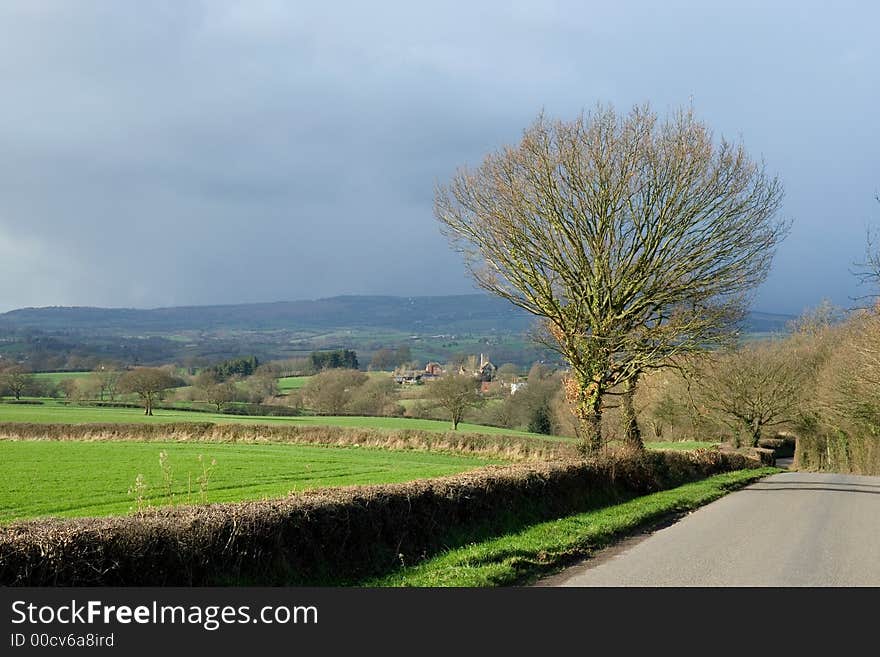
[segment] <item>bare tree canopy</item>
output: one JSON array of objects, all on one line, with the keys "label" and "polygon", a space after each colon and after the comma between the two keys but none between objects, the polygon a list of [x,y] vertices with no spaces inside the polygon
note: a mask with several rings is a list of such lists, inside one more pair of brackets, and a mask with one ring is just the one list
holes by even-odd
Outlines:
[{"label": "bare tree canopy", "polygon": [[34,378],[32,374],[24,367],[20,365],[12,365],[0,371],[0,397],[8,392],[13,395],[18,401],[28,388],[33,386]]},{"label": "bare tree canopy", "polygon": [[136,393],[144,405],[144,415],[153,415],[154,402],[161,397],[165,390],[176,385],[177,381],[166,369],[147,367],[139,367],[125,372],[120,378],[118,387],[121,392]]},{"label": "bare tree canopy", "polygon": [[455,431],[469,408],[480,406],[484,402],[479,392],[480,381],[470,374],[456,374],[450,373],[443,376],[436,381],[429,384],[428,396],[439,406],[449,412],[453,431]]},{"label": "bare tree canopy", "polygon": [[368,375],[355,369],[330,368],[311,377],[301,391],[310,408],[319,414],[328,415],[338,415],[344,413],[356,390],[368,381]]},{"label": "bare tree canopy", "polygon": [[601,444],[602,397],[612,389],[634,383],[643,370],[669,364],[676,356],[710,349],[729,337],[748,303],[748,294],[766,278],[778,242],[787,233],[787,223],[774,219],[782,199],[782,185],[747,155],[742,145],[722,140],[716,142],[709,128],[694,117],[692,110],[681,110],[662,122],[648,106],[641,106],[622,116],[607,106],[568,122],[547,120],[543,115],[527,130],[519,144],[488,155],[478,169],[459,169],[449,185],[437,187],[434,211],[451,243],[461,252],[474,279],[483,288],[542,318],[549,334],[547,344],[559,352],[572,368],[566,391],[593,449]]},{"label": "bare tree canopy", "polygon": [[[867,235],[864,261],[856,263],[857,270],[854,272],[861,283],[868,284],[873,288],[871,293],[858,298],[863,299],[873,299],[876,303],[880,303],[880,230],[868,228]],[[880,204],[880,193],[874,197]]]},{"label": "bare tree canopy", "polygon": [[731,430],[733,439],[738,444],[745,436],[748,446],[756,446],[766,428],[793,423],[799,411],[804,392],[810,380],[814,380],[817,355],[805,346],[792,342],[769,341],[745,345],[737,351],[730,352],[714,360],[700,378],[697,396],[701,405]]}]

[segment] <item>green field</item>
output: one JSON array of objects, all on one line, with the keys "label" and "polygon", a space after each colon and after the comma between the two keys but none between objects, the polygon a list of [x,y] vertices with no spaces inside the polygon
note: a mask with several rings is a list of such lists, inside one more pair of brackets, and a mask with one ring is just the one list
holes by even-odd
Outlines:
[{"label": "green field", "polygon": [[[307,382],[313,377],[310,376],[290,376],[277,379],[279,390],[282,393],[287,393],[294,390],[298,390],[304,387]],[[370,371],[365,373],[370,377],[373,378],[391,377],[391,373],[386,371]]]},{"label": "green field", "polygon": [[[146,416],[138,408],[91,407],[61,404],[52,400],[41,405],[0,403],[0,422],[47,423],[149,423],[196,422],[309,426],[333,426],[385,430],[409,430],[439,432],[447,432],[451,430],[450,422],[423,419],[362,416],[307,416],[285,417],[259,416],[239,416],[183,410],[155,410],[153,416]],[[574,442],[575,438],[530,433],[511,429],[466,423],[461,423],[458,428],[459,432],[527,437],[545,440]],[[718,443],[700,441],[664,441],[645,443],[649,449],[689,450],[710,447]]]},{"label": "green field", "polygon": [[207,502],[219,502],[278,497],[315,487],[400,482],[457,473],[491,463],[485,459],[424,452],[292,445],[247,445],[172,443],[17,441],[0,441],[0,523],[40,516],[86,516],[126,514],[136,502],[127,492],[141,473],[147,486],[145,499],[154,504],[167,504],[159,458],[160,451],[166,450],[172,471],[175,503],[201,502],[198,479],[203,470],[197,458],[203,454],[203,463],[217,462],[208,482]]},{"label": "green field", "polygon": [[66,380],[74,380],[86,378],[93,372],[87,371],[66,371],[64,372],[50,372],[36,373],[33,375],[37,380],[48,381],[54,384],[58,384]]},{"label": "green field", "polygon": [[[238,416],[181,410],[155,410],[153,416],[146,416],[138,408],[86,407],[47,402],[41,405],[0,404],[0,422],[63,423],[136,423],[201,422],[317,426],[334,426],[368,428],[391,430],[450,431],[450,422],[407,418],[344,416],[304,416],[294,417]],[[558,438],[501,428],[462,423],[458,431],[535,437],[544,439],[573,440],[566,438]]]},{"label": "green field", "polygon": [[279,389],[280,392],[285,393],[295,390],[301,389],[309,379],[309,376],[291,376],[287,377],[282,377],[277,380]]}]

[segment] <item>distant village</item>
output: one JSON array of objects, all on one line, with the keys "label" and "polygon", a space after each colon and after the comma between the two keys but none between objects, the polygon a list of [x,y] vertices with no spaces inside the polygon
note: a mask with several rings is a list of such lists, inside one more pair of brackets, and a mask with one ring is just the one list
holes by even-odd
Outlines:
[{"label": "distant village", "polygon": [[[458,374],[463,375],[469,374],[481,382],[481,388],[482,392],[488,392],[490,383],[496,380],[498,369],[491,361],[486,354],[481,353],[478,360],[474,355],[458,367]],[[397,368],[394,373],[394,382],[403,385],[415,385],[427,383],[435,380],[448,373],[447,369],[438,362],[430,362],[422,369]],[[512,395],[527,385],[525,381],[512,380],[499,382],[510,389]]]}]

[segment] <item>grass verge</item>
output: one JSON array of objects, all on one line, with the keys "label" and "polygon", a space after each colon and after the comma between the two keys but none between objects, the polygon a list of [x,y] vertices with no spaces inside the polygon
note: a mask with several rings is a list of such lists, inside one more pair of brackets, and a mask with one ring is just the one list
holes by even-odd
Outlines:
[{"label": "grass verge", "polygon": [[364,582],[364,586],[479,587],[510,585],[526,583],[580,558],[588,557],[597,550],[667,515],[681,513],[697,508],[760,478],[780,472],[778,468],[761,468],[726,473],[668,490],[639,497],[627,502],[531,526],[523,530],[491,540],[451,550],[417,565],[400,569],[386,576]]}]

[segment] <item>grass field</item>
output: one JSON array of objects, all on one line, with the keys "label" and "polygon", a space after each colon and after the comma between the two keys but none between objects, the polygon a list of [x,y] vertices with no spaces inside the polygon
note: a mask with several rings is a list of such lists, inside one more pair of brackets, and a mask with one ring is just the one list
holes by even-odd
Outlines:
[{"label": "grass field", "polygon": [[[309,380],[311,376],[291,376],[287,377],[282,377],[277,379],[279,390],[282,393],[287,393],[291,391],[301,389]],[[385,371],[370,371],[365,373],[371,378],[390,378],[392,373]]]},{"label": "grass field", "polygon": [[208,481],[207,502],[218,502],[277,497],[315,487],[398,482],[457,473],[491,463],[484,459],[423,452],[291,445],[237,445],[166,443],[98,442],[0,441],[0,523],[45,515],[80,516],[124,514],[136,503],[128,493],[139,473],[145,477],[147,500],[155,505],[168,503],[159,460],[160,451],[166,450],[172,471],[175,503],[200,502],[198,477],[202,474],[201,454],[206,465],[214,458],[217,463]]},{"label": "grass field", "polygon": [[305,376],[290,376],[288,377],[282,377],[277,380],[279,389],[280,392],[285,393],[295,390],[301,389],[311,377]]},{"label": "grass field", "polygon": [[89,371],[70,371],[68,372],[53,372],[35,373],[33,376],[38,380],[47,381],[54,384],[58,384],[66,380],[73,380],[86,378],[92,373]]},{"label": "grass field", "polygon": [[[238,416],[180,410],[155,410],[153,416],[146,416],[138,408],[84,407],[47,402],[41,405],[30,405],[0,404],[0,422],[65,423],[84,423],[199,422],[262,424],[281,424],[307,426],[335,426],[369,428],[392,430],[410,429],[424,431],[450,431],[450,422],[405,418],[346,416],[304,416],[294,417]],[[464,423],[459,425],[459,431],[538,437],[545,439],[572,440],[565,438],[558,438],[501,428]]]},{"label": "grass field", "polygon": [[[41,405],[30,405],[0,404],[0,422],[55,423],[149,423],[196,422],[313,426],[334,426],[386,430],[409,430],[439,432],[449,432],[452,426],[448,422],[424,419],[357,416],[299,416],[295,417],[239,416],[181,410],[155,410],[153,416],[146,416],[138,408],[85,407],[48,402]],[[574,438],[537,434],[496,427],[466,423],[460,423],[459,432],[528,437],[546,440],[574,442]],[[647,447],[653,449],[689,450],[709,447],[717,443],[694,441],[674,442],[647,442]]]}]

